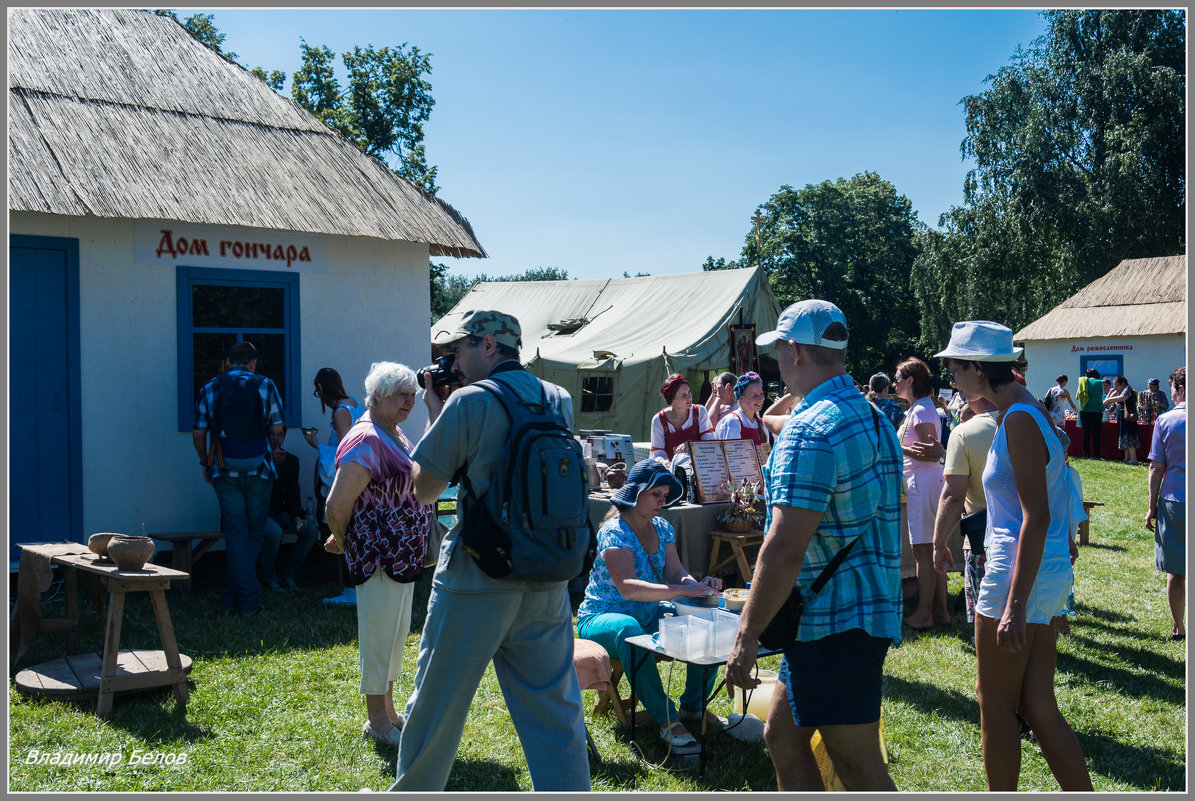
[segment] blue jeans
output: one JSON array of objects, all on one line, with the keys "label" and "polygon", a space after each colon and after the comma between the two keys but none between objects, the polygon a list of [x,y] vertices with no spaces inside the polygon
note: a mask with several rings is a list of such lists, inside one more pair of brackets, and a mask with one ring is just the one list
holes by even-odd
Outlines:
[{"label": "blue jeans", "polygon": [[252,613],[260,604],[260,587],[254,569],[262,546],[272,491],[273,479],[264,479],[248,473],[236,475],[222,475],[214,478],[212,483],[220,506],[221,528],[224,534],[229,577],[222,599],[222,608],[226,611],[238,610],[242,613]]},{"label": "blue jeans", "polygon": [[283,578],[293,580],[316,540],[318,533],[316,526],[312,522],[301,532],[297,531],[292,517],[284,511],[267,515],[264,537],[258,562],[258,575],[263,583],[268,584],[277,578],[276,564],[281,542],[284,532],[296,533],[297,537],[294,547],[283,571]]},{"label": "blue jeans", "polygon": [[[618,613],[606,612],[580,618],[577,623],[578,637],[596,642],[604,647],[609,654],[620,661],[636,695],[654,720],[660,725],[677,719],[675,706],[665,693],[654,658],[646,658],[643,652],[638,653],[639,670],[632,676],[632,648],[626,642],[627,637],[655,633],[659,627],[659,614],[645,626],[632,616]],[[681,697],[681,706],[686,712],[699,713],[703,707],[703,699],[711,695],[717,679],[717,669],[710,670],[702,682],[703,667],[687,664],[685,689]]]}]

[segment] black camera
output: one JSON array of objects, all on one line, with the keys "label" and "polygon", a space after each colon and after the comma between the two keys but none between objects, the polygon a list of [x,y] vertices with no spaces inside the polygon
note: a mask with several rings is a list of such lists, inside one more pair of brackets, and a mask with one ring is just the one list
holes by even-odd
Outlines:
[{"label": "black camera", "polygon": [[454,361],[454,354],[447,354],[435,360],[433,364],[424,367],[417,371],[417,380],[421,388],[425,386],[424,375],[431,375],[434,387],[448,386],[459,383],[458,379],[452,372]]}]

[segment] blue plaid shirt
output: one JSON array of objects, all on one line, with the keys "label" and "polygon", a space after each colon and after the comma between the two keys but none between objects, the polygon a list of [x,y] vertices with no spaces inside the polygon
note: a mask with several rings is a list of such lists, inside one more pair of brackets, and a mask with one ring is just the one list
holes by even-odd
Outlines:
[{"label": "blue plaid shirt", "polygon": [[[283,407],[279,392],[271,380],[263,376],[259,386],[259,393],[262,399],[265,424],[268,430],[262,434],[267,437],[269,427],[284,424]],[[196,402],[194,430],[201,431],[208,431],[211,423],[211,416],[214,409],[219,377],[217,376],[204,385]],[[273,462],[271,449],[267,446],[261,465],[251,473],[259,478],[276,479],[277,475]],[[213,478],[225,473],[236,474],[235,471],[221,471],[217,463],[211,469]],[[227,372],[231,373],[242,372],[253,375],[247,371],[234,367]]]},{"label": "blue plaid shirt", "polygon": [[[764,531],[770,531],[773,506],[789,506],[823,512],[822,520],[808,547],[798,583],[807,600],[797,640],[807,642],[859,627],[874,637],[891,637],[894,644],[900,643],[902,602],[900,571],[901,547],[900,536],[902,453],[893,428],[860,393],[849,375],[841,375],[821,384],[797,404],[777,440],[764,470],[769,515]],[[835,554],[855,537],[861,538],[816,598],[809,599],[810,586]]]}]

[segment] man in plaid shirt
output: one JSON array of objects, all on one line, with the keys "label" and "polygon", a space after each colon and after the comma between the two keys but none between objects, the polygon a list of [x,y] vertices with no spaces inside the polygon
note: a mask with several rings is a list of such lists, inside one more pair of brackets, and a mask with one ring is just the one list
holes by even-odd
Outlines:
[{"label": "man in plaid shirt", "polygon": [[[797,639],[786,648],[764,733],[781,791],[825,790],[810,740],[817,729],[846,790],[895,790],[882,756],[879,733],[882,668],[887,649],[901,637],[900,520],[901,450],[892,427],[860,393],[843,366],[848,332],[843,312],[827,301],[809,300],[792,305],[782,313],[776,330],[758,336],[757,346],[774,346],[782,378],[799,400],[773,448],[764,473],[768,500],[767,536],[759,554],[750,595],[727,666],[727,688],[758,686],[751,674],[758,651],[758,637],[797,583],[806,600]],[[810,598],[810,586],[833,557],[853,540],[855,545],[818,595]]]},{"label": "man in plaid shirt", "polygon": [[[202,389],[196,402],[193,444],[199,457],[205,481],[213,486],[219,503],[230,580],[222,597],[221,614],[253,618],[263,610],[255,567],[262,546],[274,480],[277,476],[267,434],[285,432],[282,402],[276,386],[267,377],[255,375],[258,354],[251,342],[241,341],[233,345],[227,358],[228,370],[209,381]],[[243,405],[232,409],[233,397]],[[213,447],[207,447],[209,430]]]}]

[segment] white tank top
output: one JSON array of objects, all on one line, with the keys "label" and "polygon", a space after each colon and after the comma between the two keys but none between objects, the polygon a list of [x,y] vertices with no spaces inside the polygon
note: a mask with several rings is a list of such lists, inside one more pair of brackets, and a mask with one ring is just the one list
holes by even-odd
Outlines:
[{"label": "white tank top", "polygon": [[[992,443],[983,475],[983,487],[989,505],[985,543],[988,565],[1011,572],[1015,563],[1023,516],[1008,449],[1005,424],[1003,418]],[[1037,408],[1028,404],[1015,404],[1005,412],[1004,418],[1015,412],[1026,412],[1034,419],[1045,441],[1049,457],[1046,467],[1046,478],[1050,517],[1042,559],[1037,575],[1042,576],[1070,572],[1069,534],[1072,511],[1072,482],[1062,445],[1052,425]]]}]

